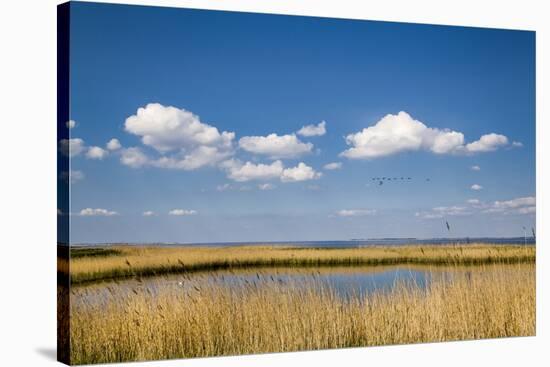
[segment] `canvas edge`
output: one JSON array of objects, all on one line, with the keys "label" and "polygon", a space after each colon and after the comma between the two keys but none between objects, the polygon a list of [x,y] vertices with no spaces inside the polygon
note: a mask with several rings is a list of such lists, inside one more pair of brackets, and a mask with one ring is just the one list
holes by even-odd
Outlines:
[{"label": "canvas edge", "polygon": [[[69,215],[70,211],[70,156],[62,154],[58,147],[57,158],[57,269],[57,361],[70,365],[70,279],[68,270],[70,251]],[[56,144],[59,148],[60,141],[71,138],[68,123],[70,119],[70,14],[71,2],[66,2],[57,6],[57,139]]]}]

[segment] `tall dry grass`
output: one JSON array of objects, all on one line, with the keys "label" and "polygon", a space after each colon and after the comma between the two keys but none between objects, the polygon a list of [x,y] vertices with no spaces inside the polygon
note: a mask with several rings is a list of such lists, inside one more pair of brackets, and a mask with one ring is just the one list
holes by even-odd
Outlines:
[{"label": "tall dry grass", "polygon": [[[70,279],[73,284],[122,277],[156,275],[171,273],[237,268],[288,266],[326,266],[420,264],[444,265],[535,262],[535,246],[496,245],[472,244],[473,245],[421,246],[395,246],[335,249],[331,248],[308,248],[271,246],[202,247],[176,247],[118,246],[111,248],[108,255],[94,256],[70,256]],[[69,269],[66,265],[60,264],[59,269]],[[61,262],[67,262],[63,259],[57,260]]]},{"label": "tall dry grass", "polygon": [[163,288],[156,294],[137,288],[122,297],[113,287],[111,296],[101,302],[89,302],[84,288],[73,289],[71,305],[71,363],[76,364],[275,352],[361,346],[534,335],[535,331],[535,264],[497,265],[486,266],[483,270],[455,276],[450,281],[436,278],[424,289],[414,284],[397,284],[390,292],[378,292],[365,296],[341,297],[329,286],[318,283],[314,276],[308,284],[283,283],[276,281],[260,286],[254,283],[232,287],[225,287],[212,283],[186,288]]}]

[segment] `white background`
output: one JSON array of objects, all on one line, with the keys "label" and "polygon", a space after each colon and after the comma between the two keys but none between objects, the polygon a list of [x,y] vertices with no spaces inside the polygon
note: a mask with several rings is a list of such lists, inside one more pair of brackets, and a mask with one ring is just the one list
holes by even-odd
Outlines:
[{"label": "white background", "polygon": [[[55,364],[56,328],[56,157],[56,0],[23,1],[9,0],[0,2],[0,272],[0,366],[38,366]],[[189,1],[128,1],[132,3],[337,17],[537,30],[537,281],[537,337],[339,350],[157,362],[144,363],[149,366],[273,366],[334,365],[357,366],[361,365],[452,366],[493,365],[502,366],[549,366],[550,333],[547,284],[550,265],[546,249],[548,234],[542,223],[548,223],[548,168],[544,168],[544,160],[548,155],[549,80],[550,18],[543,1],[469,1],[413,0],[391,1],[259,0]]]}]

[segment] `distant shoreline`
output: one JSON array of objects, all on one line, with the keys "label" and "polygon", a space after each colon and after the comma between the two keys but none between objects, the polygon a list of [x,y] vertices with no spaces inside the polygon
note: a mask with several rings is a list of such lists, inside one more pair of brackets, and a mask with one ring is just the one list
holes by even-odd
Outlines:
[{"label": "distant shoreline", "polygon": [[188,273],[207,270],[211,271],[227,269],[273,267],[279,266],[286,267],[350,266],[403,265],[407,264],[430,265],[472,265],[495,264],[535,263],[535,246],[501,245],[493,246],[479,243],[468,246],[449,244],[445,246],[386,246],[358,248],[317,248],[266,246],[258,246],[223,248],[215,247],[169,247],[147,246],[125,246],[94,248],[75,248],[65,252],[58,252],[59,276],[69,276],[72,284],[90,282],[135,276],[151,276],[178,273]]},{"label": "distant shoreline", "polygon": [[[100,242],[94,243],[88,242],[74,243],[69,245],[72,247],[96,247],[121,246],[147,246],[170,247],[222,247],[245,246],[286,246],[291,245],[301,247],[332,247],[336,248],[357,247],[364,247],[380,245],[388,246],[417,245],[434,245],[457,244],[465,245],[474,243],[478,244],[480,243],[493,245],[510,244],[515,244],[519,245],[526,244],[535,244],[536,238],[532,237],[453,237],[419,238],[412,237],[394,238],[371,238],[365,239],[331,240],[295,241],[239,241],[217,242]],[[57,244],[61,246],[68,246],[68,244],[62,243]]]}]

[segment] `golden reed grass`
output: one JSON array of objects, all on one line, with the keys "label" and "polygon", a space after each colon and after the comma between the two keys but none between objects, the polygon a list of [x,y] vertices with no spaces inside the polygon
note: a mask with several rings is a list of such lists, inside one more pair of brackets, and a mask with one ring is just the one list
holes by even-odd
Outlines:
[{"label": "golden reed grass", "polygon": [[143,276],[185,272],[237,268],[288,266],[331,266],[370,265],[420,264],[429,265],[442,265],[535,262],[535,246],[471,244],[472,245],[420,246],[397,246],[333,249],[329,248],[304,248],[277,246],[194,247],[115,246],[111,248],[107,256],[71,256],[69,271],[66,259],[58,259],[60,272],[64,274],[70,273],[71,284],[133,276]]},{"label": "golden reed grass", "polygon": [[282,284],[276,280],[258,286],[255,282],[230,287],[209,283],[184,289],[173,287],[160,288],[154,295],[150,290],[137,288],[122,296],[113,287],[110,297],[99,302],[88,297],[77,288],[71,302],[70,363],[79,364],[227,355],[426,342],[535,335],[535,268],[534,264],[517,264],[513,265],[484,265],[482,271],[459,272],[449,281],[436,276],[425,289],[412,283],[397,283],[389,292],[376,292],[362,296],[340,297],[336,290],[312,277],[309,284]]}]

